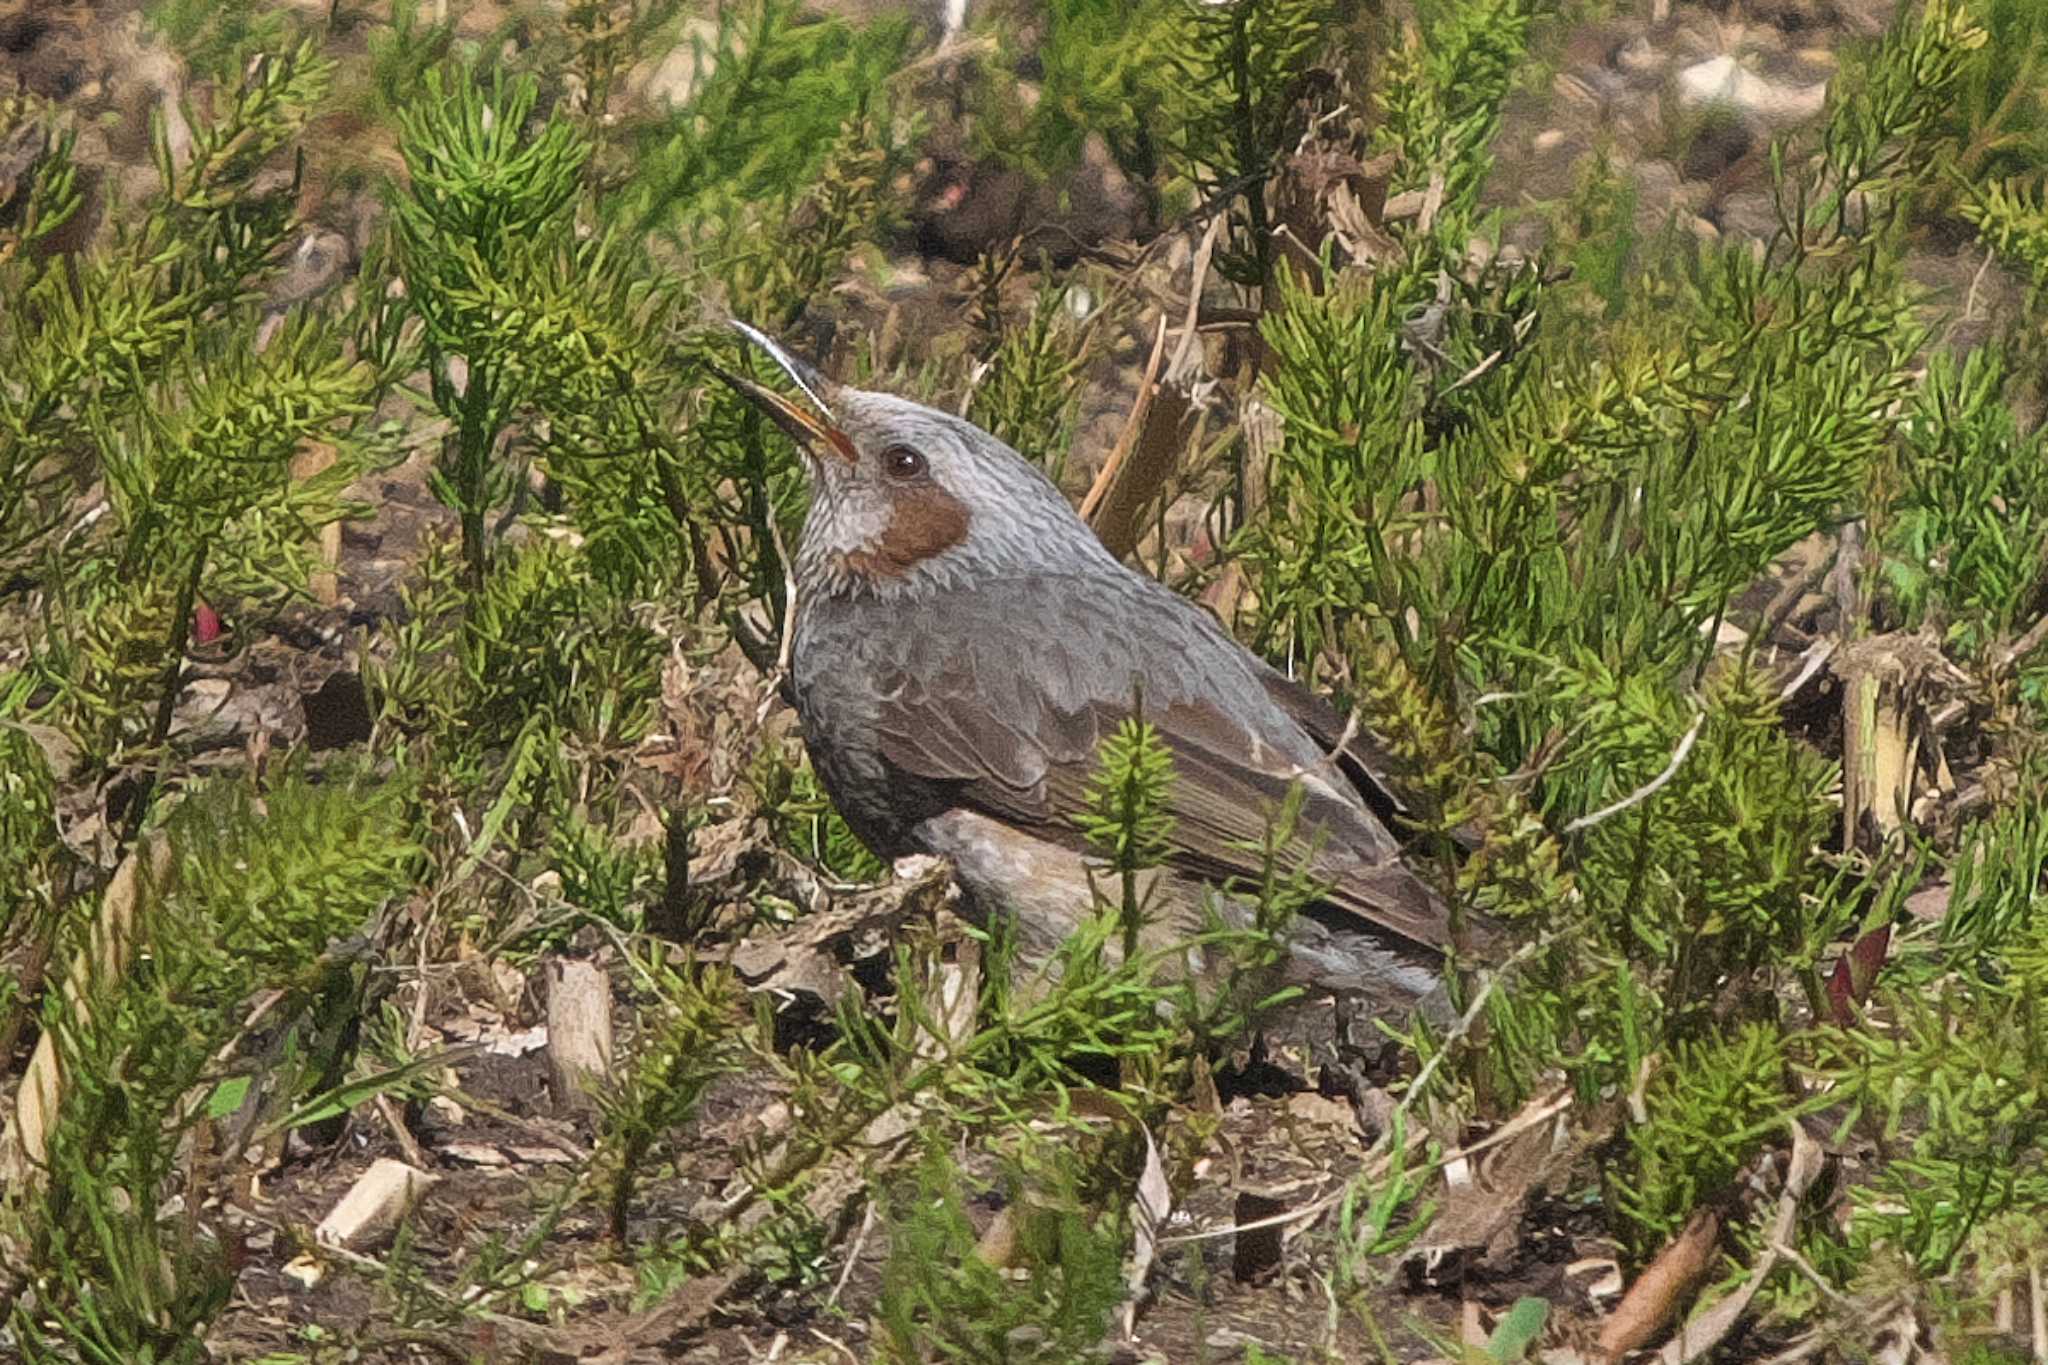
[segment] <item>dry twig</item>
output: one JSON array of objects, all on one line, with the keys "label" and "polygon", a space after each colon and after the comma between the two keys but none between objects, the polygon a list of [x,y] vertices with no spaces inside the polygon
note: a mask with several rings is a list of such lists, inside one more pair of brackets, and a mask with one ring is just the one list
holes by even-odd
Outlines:
[{"label": "dry twig", "polygon": [[1707,715],[1704,710],[1698,714],[1677,746],[1666,768],[1646,785],[1604,808],[1580,817],[1566,825],[1564,833],[1571,834],[1594,826],[1643,802],[1673,780],[1693,748]]}]

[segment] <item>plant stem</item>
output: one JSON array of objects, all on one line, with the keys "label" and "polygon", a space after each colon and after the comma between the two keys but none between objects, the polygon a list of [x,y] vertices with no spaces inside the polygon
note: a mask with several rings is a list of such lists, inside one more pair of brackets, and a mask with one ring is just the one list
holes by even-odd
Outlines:
[{"label": "plant stem", "polygon": [[193,612],[209,551],[208,540],[202,536],[193,552],[190,566],[174,603],[172,623],[159,690],[157,711],[145,748],[153,755],[151,769],[141,778],[133,796],[122,843],[130,843],[139,835],[165,763],[161,754],[155,753],[166,743],[180,689],[183,661],[190,635]]},{"label": "plant stem", "polygon": [[490,388],[488,373],[480,364],[470,368],[463,398],[458,439],[456,482],[459,493],[463,547],[469,590],[481,593],[488,571],[485,531],[488,461],[494,433],[489,430]]}]

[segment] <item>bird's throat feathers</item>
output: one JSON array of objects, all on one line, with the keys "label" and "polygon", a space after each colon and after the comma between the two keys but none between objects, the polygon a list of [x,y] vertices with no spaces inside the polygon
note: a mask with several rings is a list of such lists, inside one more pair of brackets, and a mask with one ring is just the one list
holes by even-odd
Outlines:
[{"label": "bird's throat feathers", "polygon": [[877,498],[850,498],[823,493],[815,498],[798,558],[799,581],[807,590],[835,595],[864,594],[889,596],[949,582],[948,562],[968,541],[973,517],[966,505],[938,484],[927,483]]}]

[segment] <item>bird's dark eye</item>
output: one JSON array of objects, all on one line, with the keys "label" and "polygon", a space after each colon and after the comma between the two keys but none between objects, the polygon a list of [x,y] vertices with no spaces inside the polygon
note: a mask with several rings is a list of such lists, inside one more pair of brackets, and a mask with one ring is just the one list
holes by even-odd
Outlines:
[{"label": "bird's dark eye", "polygon": [[896,445],[888,448],[881,454],[882,469],[891,477],[898,480],[909,480],[922,475],[926,470],[926,460],[920,453],[906,446]]}]

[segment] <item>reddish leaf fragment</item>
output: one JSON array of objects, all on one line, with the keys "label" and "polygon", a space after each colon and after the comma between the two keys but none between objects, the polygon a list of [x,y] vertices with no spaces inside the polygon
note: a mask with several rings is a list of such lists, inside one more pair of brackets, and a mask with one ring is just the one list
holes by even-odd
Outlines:
[{"label": "reddish leaf fragment", "polygon": [[218,639],[224,632],[224,625],[217,612],[202,600],[197,600],[194,607],[193,638],[196,644],[206,644]]},{"label": "reddish leaf fragment", "polygon": [[1828,984],[1827,993],[1835,1023],[1848,1028],[1856,1021],[1859,1006],[1865,1001],[1887,956],[1891,932],[1890,925],[1883,925],[1863,935],[1837,963]]}]

